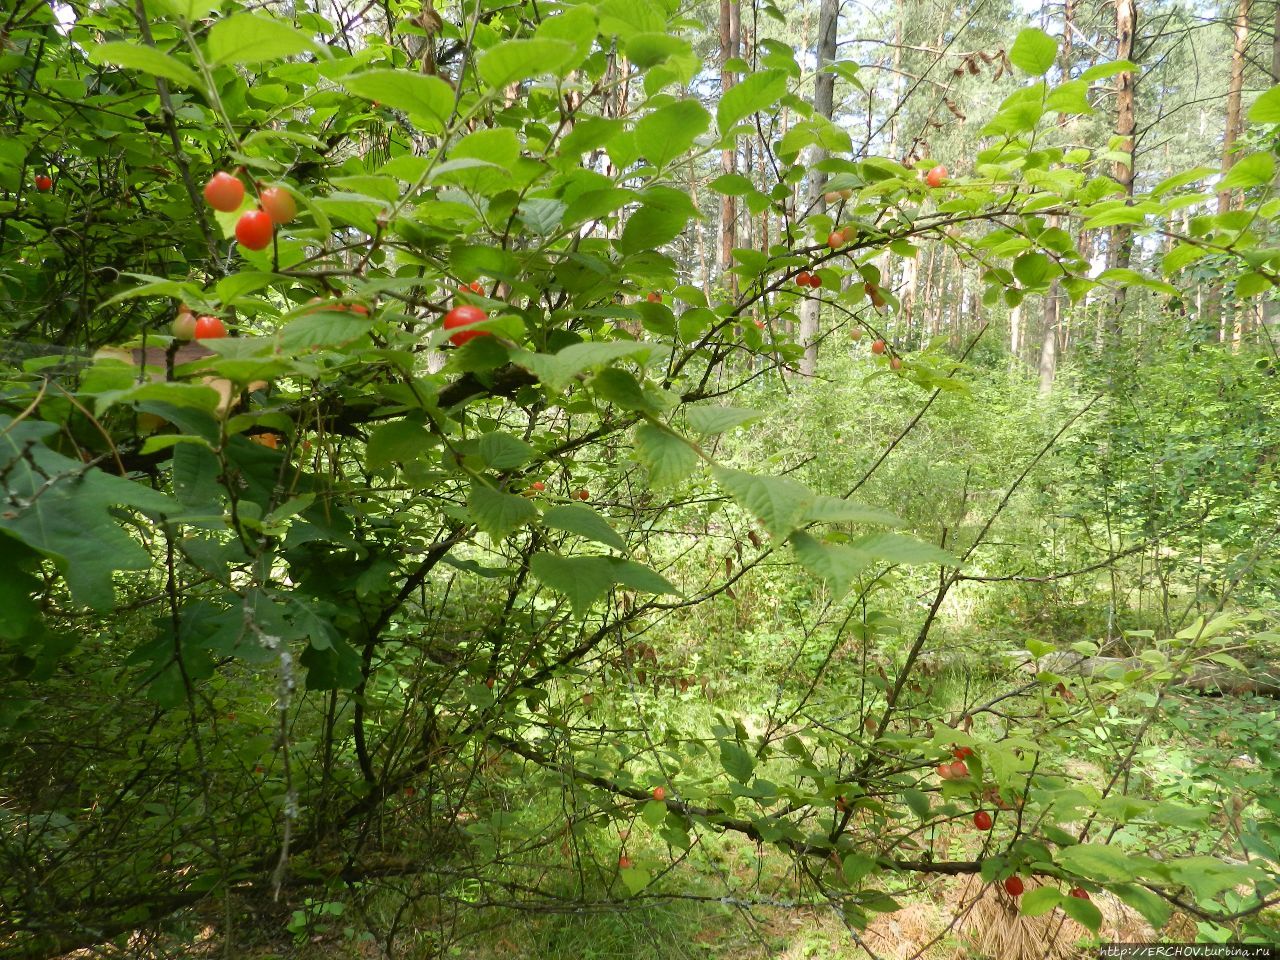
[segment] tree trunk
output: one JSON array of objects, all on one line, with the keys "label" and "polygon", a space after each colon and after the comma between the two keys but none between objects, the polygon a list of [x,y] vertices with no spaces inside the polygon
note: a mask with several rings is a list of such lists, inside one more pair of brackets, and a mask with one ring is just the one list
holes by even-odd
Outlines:
[{"label": "tree trunk", "polygon": [[[817,58],[818,72],[815,78],[814,106],[815,114],[830,120],[833,114],[834,74],[822,71],[823,67],[836,59],[838,0],[820,0],[817,45]],[[820,310],[820,303],[815,297],[803,301],[800,313],[800,341],[806,349],[800,364],[801,376],[812,377],[816,371]],[[824,191],[827,177],[816,168],[827,152],[816,145],[809,149],[808,206],[813,215],[825,212]]]},{"label": "tree trunk", "polygon": [[[1119,150],[1127,157],[1114,163],[1113,176],[1122,187],[1128,200],[1133,197],[1136,123],[1134,100],[1135,74],[1127,70],[1119,73],[1116,79],[1116,93],[1117,111],[1115,133],[1121,139]],[[1116,22],[1116,59],[1121,60],[1132,60],[1134,53],[1134,36],[1137,18],[1136,0],[1115,0]],[[1130,225],[1115,225],[1110,232],[1108,254],[1109,266],[1113,268],[1127,268],[1131,257],[1132,231]],[[1110,332],[1116,334],[1119,330],[1120,318],[1125,302],[1125,284],[1118,284],[1114,295],[1112,315],[1110,319]]]},{"label": "tree trunk", "polygon": [[[1222,168],[1224,175],[1235,162],[1234,148],[1241,129],[1241,104],[1245,65],[1245,56],[1249,24],[1250,0],[1240,0],[1234,27],[1234,37],[1227,100],[1225,126],[1222,153]],[[1219,214],[1226,212],[1233,207],[1233,191],[1219,191],[1217,198],[1217,209]]]},{"label": "tree trunk", "polygon": [[1043,333],[1038,367],[1039,379],[1039,395],[1044,396],[1051,392],[1056,373],[1057,359],[1058,328],[1060,317],[1059,283],[1055,278],[1044,298],[1043,325]]},{"label": "tree trunk", "polygon": [[1022,306],[1020,302],[1018,305],[1011,308],[1009,316],[1010,332],[1010,352],[1016,364],[1020,357],[1022,333]]},{"label": "tree trunk", "polygon": [[[728,67],[729,60],[739,56],[739,7],[736,0],[720,0],[719,21],[721,48],[721,97],[734,85],[734,74]],[[736,244],[736,197],[724,194],[721,199],[719,262],[721,280],[730,290],[736,293],[736,276],[728,272],[732,265],[732,251]],[[736,144],[730,144],[722,153],[722,172],[727,174],[736,173]]]}]

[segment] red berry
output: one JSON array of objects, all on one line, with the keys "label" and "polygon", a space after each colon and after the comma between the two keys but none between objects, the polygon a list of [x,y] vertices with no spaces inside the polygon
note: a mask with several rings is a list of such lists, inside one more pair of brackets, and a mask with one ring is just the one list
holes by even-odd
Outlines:
[{"label": "red berry", "polygon": [[852,327],[850,335],[852,340],[856,342],[862,338],[863,332],[861,328],[857,327]]},{"label": "red berry", "polygon": [[412,786],[406,786],[403,792],[406,797],[413,797],[416,792],[415,788]]},{"label": "red berry", "polygon": [[215,209],[224,212],[231,212],[237,210],[242,204],[245,192],[244,184],[236,177],[226,172],[218,172],[209,180],[204,189],[204,196],[209,205]]},{"label": "red berry", "polygon": [[619,869],[628,869],[632,867],[632,862],[630,858],[624,854],[619,857],[618,863]]},{"label": "red berry", "polygon": [[948,177],[948,171],[945,165],[938,165],[929,170],[926,176],[926,182],[929,187],[934,188],[941,186]]},{"label": "red berry", "polygon": [[893,356],[890,361],[890,365],[891,369],[895,370],[899,370],[902,366],[902,361],[899,357]]},{"label": "red berry", "polygon": [[35,176],[34,181],[37,190],[41,192],[47,192],[51,190],[53,185],[52,179],[48,175],[41,174]]},{"label": "red berry", "polygon": [[650,292],[647,296],[647,301],[651,303],[662,303],[662,297],[660,293],[656,292]]},{"label": "red berry", "polygon": [[276,224],[282,224],[290,222],[296,217],[297,209],[296,203],[292,195],[285,189],[278,187],[270,187],[261,191],[259,198],[260,206],[267,214],[272,222]]},{"label": "red berry", "polygon": [[822,280],[820,276],[816,274],[811,274],[808,284],[811,288],[815,289],[822,286]]},{"label": "red berry", "polygon": [[969,771],[967,765],[962,761],[957,760],[950,764],[952,779],[962,779],[969,776]]},{"label": "red berry", "polygon": [[[447,313],[443,321],[443,328],[448,330],[466,326],[489,319],[487,313],[479,307],[468,305],[462,305],[454,308]],[[491,336],[488,331],[463,331],[452,335],[448,338],[456,346],[460,346],[471,340],[481,336]]]},{"label": "red berry", "polygon": [[978,829],[983,831],[990,830],[993,824],[993,819],[989,813],[985,811],[979,810],[974,814],[973,819],[974,826]]},{"label": "red berry", "polygon": [[958,759],[963,760],[974,753],[972,748],[965,746],[960,746],[953,749],[953,756]]},{"label": "red berry", "polygon": [[1089,893],[1082,888],[1077,886],[1072,888],[1069,893],[1070,897],[1086,900],[1091,900]]},{"label": "red berry", "polygon": [[202,316],[196,319],[193,330],[194,338],[198,340],[223,338],[227,336],[227,331],[221,319],[215,316]]},{"label": "red berry", "polygon": [[1017,876],[1011,876],[1005,880],[1003,884],[1004,888],[1009,895],[1016,898],[1021,895],[1025,889],[1025,885],[1022,879]]},{"label": "red berry", "polygon": [[530,485],[530,489],[534,491],[541,492],[545,490],[545,484],[541,481],[535,481]]},{"label": "red berry", "polygon": [[951,766],[949,763],[942,763],[935,769],[941,779],[946,780],[952,779]]},{"label": "red berry", "polygon": [[236,225],[235,232],[238,242],[243,246],[252,250],[261,250],[266,248],[271,242],[274,231],[274,226],[269,215],[264,210],[250,210],[241,215]]},{"label": "red berry", "polygon": [[493,689],[495,682],[495,677],[488,677],[485,681],[486,688]]},{"label": "red berry", "polygon": [[652,795],[654,800],[660,802],[665,801],[665,789],[661,786],[653,788]]},{"label": "red berry", "polygon": [[796,283],[801,286],[808,287],[812,278],[808,271],[801,271],[795,278]]},{"label": "red berry", "polygon": [[481,281],[477,280],[472,282],[468,285],[468,289],[475,293],[482,294],[484,291],[484,287]]},{"label": "red berry", "polygon": [[584,501],[588,500],[590,497],[589,491],[585,488],[580,488],[575,494],[576,497],[581,500]]},{"label": "red berry", "polygon": [[827,239],[827,244],[829,248],[833,250],[838,248],[846,242],[844,233],[838,230],[830,233]]},{"label": "red berry", "polygon": [[884,341],[880,339],[876,339],[871,346],[871,352],[878,355],[883,354],[886,349],[886,345]]},{"label": "red berry", "polygon": [[764,329],[765,325],[762,320],[757,319],[753,321],[755,325],[758,329]]}]

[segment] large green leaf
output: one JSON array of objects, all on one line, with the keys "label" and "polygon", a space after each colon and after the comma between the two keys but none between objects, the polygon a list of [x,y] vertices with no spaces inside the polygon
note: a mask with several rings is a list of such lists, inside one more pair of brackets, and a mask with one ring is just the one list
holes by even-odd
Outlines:
[{"label": "large green leaf", "polygon": [[98,64],[110,64],[150,74],[186,86],[199,88],[201,84],[198,74],[175,58],[152,47],[139,43],[115,41],[96,45],[90,49],[88,55],[89,61]]},{"label": "large green leaf", "polygon": [[1052,67],[1057,54],[1057,42],[1038,28],[1025,28],[1018,35],[1009,52],[1009,60],[1018,68],[1029,74],[1037,76],[1045,74]]},{"label": "large green leaf", "polygon": [[454,110],[455,94],[452,88],[438,77],[422,74],[416,71],[384,69],[368,71],[343,78],[340,82],[352,94],[401,110],[412,117],[423,132],[431,133],[443,131]]},{"label": "large green leaf", "polygon": [[532,502],[526,498],[494,489],[482,483],[472,483],[469,505],[469,511],[479,529],[495,539],[501,539],[538,517],[538,511]]},{"label": "large green leaf", "polygon": [[689,407],[684,411],[690,427],[695,432],[701,434],[719,434],[745,423],[760,419],[761,415],[756,411],[746,408],[708,405]]},{"label": "large green leaf", "polygon": [[640,152],[655,166],[664,167],[674,159],[684,154],[694,142],[709,126],[710,116],[696,99],[684,99],[668,103],[643,117],[635,126],[635,134]]},{"label": "large green leaf", "polygon": [[835,544],[827,544],[804,532],[792,533],[790,540],[797,559],[805,569],[827,581],[835,599],[840,599],[847,593],[855,577],[873,562],[869,556],[847,546]]},{"label": "large green leaf", "polygon": [[1131,881],[1139,875],[1140,867],[1135,858],[1112,846],[1098,843],[1090,843],[1069,847],[1059,852],[1058,861],[1063,868],[1081,876],[1098,881]]},{"label": "large green leaf", "polygon": [[629,341],[606,341],[573,344],[553,355],[539,354],[521,351],[513,355],[514,361],[538,377],[542,384],[553,391],[561,391],[580,375],[590,370],[605,366],[617,360],[630,357],[647,356],[654,348],[652,344]]},{"label": "large green leaf", "polygon": [[813,493],[802,484],[789,478],[756,475],[735,469],[717,466],[713,470],[714,478],[737,503],[760,520],[771,535],[780,540],[784,539],[803,523],[808,509],[815,499]]},{"label": "large green leaf", "polygon": [[647,471],[650,485],[654,487],[663,487],[676,484],[686,479],[698,465],[698,456],[688,442],[671,431],[647,422],[639,425],[635,431],[634,444],[637,458]]},{"label": "large green leaf", "polygon": [[722,136],[744,117],[771,107],[786,93],[787,75],[783,70],[777,69],[753,73],[724,93],[717,106],[717,127]]},{"label": "large green leaf", "polygon": [[1274,159],[1270,153],[1259,152],[1239,158],[1232,166],[1217,186],[1220,191],[1251,188],[1269,183],[1274,178],[1275,166]]},{"label": "large green leaf", "polygon": [[1266,91],[1258,97],[1250,107],[1247,115],[1249,122],[1261,124],[1273,124],[1280,123],[1280,84]]},{"label": "large green leaf", "polygon": [[215,63],[238,64],[254,64],[321,50],[311,37],[278,18],[251,13],[237,13],[217,21],[210,30],[207,42],[209,57]]},{"label": "large green leaf", "polygon": [[505,432],[496,431],[484,435],[479,440],[477,445],[479,453],[489,467],[498,470],[506,470],[520,467],[534,457],[537,453],[536,449],[521,439]]},{"label": "large green leaf", "polygon": [[592,508],[576,504],[566,504],[553,507],[543,514],[543,524],[550,528],[562,530],[614,548],[625,553],[627,548],[624,540],[602,515]]},{"label": "large green leaf", "polygon": [[112,574],[118,570],[143,570],[151,566],[151,556],[140,543],[122,529],[112,509],[119,506],[132,507],[154,515],[178,516],[183,511],[178,502],[139,483],[105,473],[51,450],[44,441],[58,433],[57,425],[31,419],[15,422],[8,415],[0,415],[0,476],[4,477],[10,505],[0,514],[0,533],[9,534],[52,560],[63,573],[75,600],[99,610],[109,609],[113,601]]},{"label": "large green leaf", "polygon": [[530,569],[536,578],[551,589],[566,596],[575,615],[582,616],[589,611],[593,603],[615,585],[625,586],[640,592],[656,594],[675,594],[679,592],[665,578],[645,565],[615,557],[599,556],[564,557],[549,553],[538,553],[530,560]]},{"label": "large green leaf", "polygon": [[484,82],[491,87],[499,88],[536,76],[549,73],[560,75],[570,65],[576,54],[576,45],[565,41],[546,38],[506,40],[484,51],[477,60],[477,71]]}]

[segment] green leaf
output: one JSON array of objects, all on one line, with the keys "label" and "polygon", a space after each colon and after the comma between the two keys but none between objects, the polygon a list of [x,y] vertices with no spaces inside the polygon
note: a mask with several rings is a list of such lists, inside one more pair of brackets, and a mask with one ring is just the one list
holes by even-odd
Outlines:
[{"label": "green leaf", "polygon": [[657,594],[678,594],[677,590],[667,580],[647,566],[625,559],[603,556],[563,557],[549,553],[537,553],[530,560],[530,570],[536,578],[549,588],[566,596],[576,616],[583,616],[589,611],[593,603],[615,585],[622,585],[641,592]]},{"label": "green leaf", "polygon": [[723,433],[735,427],[761,418],[761,414],[748,408],[717,406],[695,406],[686,408],[685,413],[690,427],[694,432],[706,435]]},{"label": "green leaf", "polygon": [[1247,114],[1248,120],[1253,123],[1264,124],[1271,124],[1280,123],[1280,85],[1277,85],[1261,94],[1250,107]]},{"label": "green leaf", "polygon": [[1125,903],[1137,911],[1158,932],[1168,923],[1172,915],[1172,906],[1165,900],[1147,888],[1134,884],[1125,883],[1110,886],[1111,891]]},{"label": "green leaf", "polygon": [[895,515],[885,510],[836,497],[824,496],[817,496],[807,509],[804,518],[806,522],[820,522],[863,523],[890,526],[901,526],[905,523]]},{"label": "green leaf", "polygon": [[1107,845],[1090,843],[1069,847],[1059,852],[1057,861],[1066,870],[1087,878],[1099,881],[1131,881],[1139,874],[1135,860],[1118,849]]},{"label": "green leaf", "polygon": [[720,761],[724,770],[741,783],[746,784],[750,779],[755,767],[755,759],[752,754],[737,742],[726,740],[720,740]]},{"label": "green leaf", "polygon": [[217,21],[209,32],[207,46],[210,59],[214,64],[254,64],[309,52],[320,52],[321,48],[308,35],[277,18],[250,13],[237,13]]},{"label": "green leaf", "polygon": [[380,424],[372,431],[366,446],[366,468],[376,470],[394,463],[409,463],[430,450],[435,444],[434,438],[422,423],[412,420],[401,420]]},{"label": "green leaf", "polygon": [[1217,189],[1222,191],[1245,189],[1270,183],[1274,177],[1275,163],[1271,154],[1260,152],[1241,157],[1232,166],[1219,183]]},{"label": "green leaf", "polygon": [[624,540],[602,515],[592,508],[580,505],[569,504],[554,506],[543,514],[543,522],[545,526],[575,534],[624,552],[627,548]]},{"label": "green leaf", "polygon": [[917,817],[923,821],[928,819],[931,808],[929,795],[919,790],[912,788],[905,788],[902,793],[903,798],[907,805]]},{"label": "green leaf", "polygon": [[197,73],[173,57],[154,48],[140,43],[116,41],[100,44],[91,48],[88,54],[89,61],[96,64],[110,64],[160,77],[184,86],[201,88],[202,84]]},{"label": "green leaf", "polygon": [[615,367],[606,367],[594,376],[591,381],[592,388],[601,399],[622,409],[655,414],[661,413],[672,404],[671,396],[642,382],[629,372]]},{"label": "green leaf", "polygon": [[1092,114],[1094,111],[1087,98],[1089,83],[1083,79],[1077,79],[1063,83],[1051,90],[1045,102],[1045,110],[1066,114],[1078,114],[1085,115]]},{"label": "green leaf", "polygon": [[654,345],[632,341],[607,341],[603,342],[585,342],[568,346],[553,355],[541,354],[519,351],[513,355],[514,362],[533,373],[545,387],[556,392],[561,391],[581,374],[628,357],[646,356],[653,352]]},{"label": "green leaf", "polygon": [[502,539],[520,527],[534,520],[538,515],[538,510],[531,501],[523,497],[499,491],[479,482],[473,482],[469,502],[469,511],[479,529],[497,540]]},{"label": "green leaf", "polygon": [[181,516],[182,508],[178,502],[139,483],[104,473],[53,451],[43,442],[58,432],[58,425],[30,419],[15,422],[8,415],[0,415],[0,476],[4,477],[10,505],[0,516],[0,535],[8,534],[52,560],[65,576],[74,600],[102,611],[110,608],[113,601],[112,574],[118,570],[144,570],[151,566],[151,554],[118,525],[114,507],[132,507],[154,515]]},{"label": "green leaf", "polygon": [[504,432],[491,432],[481,437],[478,442],[478,452],[489,468],[500,470],[514,469],[523,465],[537,454],[537,450],[529,444],[511,434]]},{"label": "green leaf", "polygon": [[939,564],[958,567],[959,561],[952,554],[936,546],[909,535],[894,533],[876,533],[857,538],[850,543],[850,547],[877,561],[898,564]]},{"label": "green leaf", "polygon": [[1102,921],[1102,916],[1098,907],[1090,901],[1082,898],[1069,896],[1064,898],[1061,905],[1065,913],[1095,934],[1099,931]]},{"label": "green leaf", "polygon": [[1048,913],[1068,899],[1054,886],[1041,886],[1029,891],[1023,896],[1019,905],[1019,911],[1023,916],[1036,917]]},{"label": "green leaf", "polygon": [[1127,60],[1115,61],[1097,64],[1085,70],[1079,79],[1091,84],[1095,81],[1112,77],[1124,72],[1132,72],[1138,69],[1135,64]]},{"label": "green leaf", "polygon": [[717,106],[717,127],[722,137],[743,118],[751,114],[770,108],[787,92],[787,74],[779,69],[753,73],[724,93]]},{"label": "green leaf", "polygon": [[1029,252],[1017,257],[1012,266],[1013,273],[1020,283],[1028,287],[1036,287],[1044,283],[1053,272],[1053,265],[1049,257],[1042,253],[1036,252]]},{"label": "green leaf", "polygon": [[683,99],[666,104],[643,117],[636,125],[634,130],[638,145],[643,155],[654,165],[660,168],[664,167],[674,159],[683,155],[710,124],[710,116],[696,99]]},{"label": "green leaf", "polygon": [[641,817],[647,825],[655,829],[661,826],[665,821],[667,813],[667,808],[665,803],[657,800],[651,800],[643,805],[641,812]]},{"label": "green leaf", "polygon": [[717,466],[713,468],[713,475],[722,488],[741,506],[760,520],[772,536],[782,541],[802,524],[808,509],[816,497],[808,488],[794,480],[784,477],[759,476],[735,469]]},{"label": "green leaf", "polygon": [[620,251],[628,255],[655,250],[683,233],[689,220],[687,214],[681,210],[645,205],[631,215],[617,244]]},{"label": "green leaf", "polygon": [[1044,32],[1036,28],[1025,28],[1018,35],[1009,53],[1009,59],[1017,67],[1026,73],[1035,76],[1043,75],[1052,67],[1057,55],[1057,42]]},{"label": "green leaf", "polygon": [[634,444],[637,458],[647,471],[650,486],[657,488],[674,485],[686,479],[698,465],[698,456],[688,442],[672,432],[651,423],[646,422],[639,425],[635,431]]},{"label": "green leaf", "polygon": [[748,177],[735,173],[728,173],[715,178],[707,185],[714,191],[722,194],[737,196],[752,193],[756,190],[754,183]]},{"label": "green leaf", "polygon": [[637,894],[644,890],[650,882],[650,875],[648,871],[642,868],[632,866],[619,869],[620,877],[631,894]]},{"label": "green leaf", "polygon": [[281,346],[286,352],[296,353],[315,347],[336,347],[344,345],[368,333],[375,323],[372,319],[345,312],[326,310],[320,310],[289,322],[279,332]]},{"label": "green leaf", "polygon": [[575,58],[576,50],[574,44],[560,40],[544,38],[506,40],[484,51],[477,60],[476,69],[481,78],[490,88],[501,88],[540,75],[550,73],[562,76],[562,70]]},{"label": "green leaf", "polygon": [[856,576],[873,562],[870,557],[847,546],[827,544],[804,532],[794,532],[789,539],[797,559],[805,569],[829,583],[834,599],[844,598]]},{"label": "green leaf", "polygon": [[[404,112],[415,118],[424,133],[443,132],[454,110],[455,94],[452,88],[438,77],[411,70],[387,70],[368,71],[340,79],[342,86],[355,96],[376,101]],[[423,125],[423,119],[431,122]]]}]

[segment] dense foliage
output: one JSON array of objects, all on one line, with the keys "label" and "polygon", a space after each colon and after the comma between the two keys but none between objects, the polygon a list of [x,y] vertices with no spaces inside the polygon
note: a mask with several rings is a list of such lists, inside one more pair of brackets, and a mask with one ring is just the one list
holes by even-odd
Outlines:
[{"label": "dense foliage", "polygon": [[[1280,269],[1272,239],[1276,91],[1254,102],[1252,140],[1226,173],[1199,167],[1129,195],[1111,174],[1132,159],[1092,122],[1100,89],[1137,68],[1124,60],[1062,70],[1060,44],[1032,27],[990,60],[1018,78],[983,119],[974,162],[876,155],[810,101],[816,78],[864,90],[856,62],[813,66],[772,3],[752,7],[752,47],[726,63],[724,87],[703,66],[712,45],[698,12],[661,0],[277,10],[212,0],[141,0],[137,5],[16,3],[0,30],[0,359],[0,758],[0,954],[38,958],[101,943],[141,952],[137,933],[236,942],[265,915],[300,943],[320,934],[376,940],[387,955],[435,955],[503,910],[679,898],[829,904],[855,932],[933,878],[975,875],[1031,916],[1057,909],[1096,932],[1103,916],[1091,897],[1116,896],[1159,929],[1177,909],[1208,939],[1274,937],[1279,851],[1274,706],[1169,708],[1177,682],[1210,666],[1240,678],[1268,653],[1277,512],[1273,367],[1249,345],[1213,344],[1194,323],[1137,338],[1128,317],[1184,316],[1190,283],[1211,283],[1218,301],[1265,295]],[[1096,320],[1096,348],[1046,400],[991,342],[989,319],[1060,294]],[[911,325],[895,275],[926,253],[962,263],[973,284],[950,331]],[[713,282],[699,278],[700,191],[731,199],[750,226]],[[786,880],[747,886],[710,851],[737,836],[782,858]],[[1179,759],[1182,776],[1149,777],[1154,731],[1213,743]],[[1137,252],[1098,270],[1081,229]],[[807,350],[821,357],[820,382],[797,377]],[[803,302],[819,303],[816,339],[800,324]],[[1221,191],[1249,202],[1210,213]],[[753,160],[712,171],[724,150]]]}]

